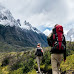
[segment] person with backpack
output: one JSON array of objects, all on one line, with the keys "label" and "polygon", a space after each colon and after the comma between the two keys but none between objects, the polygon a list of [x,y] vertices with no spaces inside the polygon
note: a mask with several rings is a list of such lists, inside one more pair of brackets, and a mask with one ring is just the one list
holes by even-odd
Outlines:
[{"label": "person with backpack", "polygon": [[66,59],[66,42],[65,37],[63,31],[63,27],[60,25],[56,24],[53,29],[51,34],[47,37],[48,45],[51,46],[51,52],[50,50],[51,54],[51,60],[52,70],[52,74],[61,74],[60,69],[60,64],[62,60],[64,54],[64,63]]},{"label": "person with backpack", "polygon": [[38,68],[38,73],[40,73],[40,60],[42,55],[43,57],[43,50],[40,43],[38,43],[37,46],[35,54],[36,56]]}]

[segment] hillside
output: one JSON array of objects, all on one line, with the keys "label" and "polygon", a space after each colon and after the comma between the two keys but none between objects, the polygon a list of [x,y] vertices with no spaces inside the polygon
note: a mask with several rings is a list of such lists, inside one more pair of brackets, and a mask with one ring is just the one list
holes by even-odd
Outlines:
[{"label": "hillside", "polygon": [[[35,48],[31,49],[29,51],[15,52],[11,52],[5,53],[7,52],[0,53],[0,74],[18,74],[16,73],[21,74],[38,74],[36,73],[37,69],[37,65],[35,53]],[[67,56],[66,54],[67,58],[65,63],[62,59],[61,68],[61,70],[62,74],[67,74],[65,73],[69,74],[73,74],[74,72],[74,57],[73,59],[74,55],[74,50],[73,49],[69,49],[68,45],[69,46],[67,43]],[[50,52],[50,47],[45,47],[47,48],[43,48],[44,52],[44,54],[42,58],[40,68],[41,68],[41,72],[45,73],[44,74],[48,73],[46,74],[52,74],[51,61],[51,56],[49,50]],[[74,44],[74,42],[71,43]],[[74,46],[73,47],[74,49]]]},{"label": "hillside", "polygon": [[0,24],[0,42],[6,42],[8,44],[12,45],[16,45],[24,47],[34,47],[38,44],[36,43],[41,43],[43,47],[44,46],[47,46],[47,42],[46,37],[44,34],[40,33],[39,34],[31,30],[20,29],[22,28],[14,26],[13,27],[9,26],[4,26]]}]

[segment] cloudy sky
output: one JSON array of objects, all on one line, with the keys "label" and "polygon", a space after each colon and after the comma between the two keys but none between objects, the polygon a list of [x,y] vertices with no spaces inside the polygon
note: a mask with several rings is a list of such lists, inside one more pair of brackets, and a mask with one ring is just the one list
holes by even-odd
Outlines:
[{"label": "cloudy sky", "polygon": [[21,21],[22,24],[24,21],[25,20],[31,23],[32,25],[32,26],[36,27],[47,35],[51,32],[51,30],[55,24],[59,24],[63,26],[64,28],[64,32],[67,33],[67,31],[71,29],[72,28],[74,28],[74,0],[0,0],[0,3],[6,7],[6,8],[10,10],[14,18],[17,19],[19,18]]}]

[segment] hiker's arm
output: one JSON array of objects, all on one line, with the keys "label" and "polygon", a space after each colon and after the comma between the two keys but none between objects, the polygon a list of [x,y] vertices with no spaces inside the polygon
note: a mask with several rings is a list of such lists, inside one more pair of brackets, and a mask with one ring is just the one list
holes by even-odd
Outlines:
[{"label": "hiker's arm", "polygon": [[43,52],[42,46],[41,48],[40,46],[41,52]]},{"label": "hiker's arm", "polygon": [[43,52],[43,49],[41,49],[41,52]]},{"label": "hiker's arm", "polygon": [[42,57],[44,53],[42,48],[41,47]]},{"label": "hiker's arm", "polygon": [[65,47],[64,58],[64,63],[66,60],[66,49]]},{"label": "hiker's arm", "polygon": [[66,41],[64,36],[64,43],[65,47],[64,56],[64,63],[66,60]]},{"label": "hiker's arm", "polygon": [[49,34],[48,38],[47,36],[48,45],[52,47],[52,41],[53,43],[52,39],[53,41],[53,37],[52,33],[50,34]]},{"label": "hiker's arm", "polygon": [[52,33],[47,36],[47,40],[49,40],[51,37]]}]

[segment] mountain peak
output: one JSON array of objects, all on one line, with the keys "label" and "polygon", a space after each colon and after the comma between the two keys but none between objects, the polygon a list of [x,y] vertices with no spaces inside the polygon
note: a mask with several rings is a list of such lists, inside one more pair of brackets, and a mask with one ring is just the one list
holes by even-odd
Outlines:
[{"label": "mountain peak", "polygon": [[22,25],[21,28],[26,30],[30,30],[37,33],[43,33],[37,29],[37,28],[32,26],[30,23],[25,20],[24,23],[23,27]]},{"label": "mountain peak", "polygon": [[21,28],[26,30],[30,30],[37,33],[43,33],[41,32],[36,28],[31,26],[33,25],[30,24],[30,23],[25,20],[23,25],[21,25],[20,20],[20,19],[15,20],[10,11],[1,5],[0,6],[1,6],[0,9],[1,9],[0,12],[0,24],[3,25],[8,26],[8,25],[12,27],[13,26],[21,27]]},{"label": "mountain peak", "polygon": [[74,28],[73,28],[69,30],[67,34],[68,36],[72,36],[70,35],[74,34]]},{"label": "mountain peak", "polygon": [[10,26],[19,26],[18,22],[15,20],[10,11],[0,4],[0,24],[7,26],[9,25]]},{"label": "mountain peak", "polygon": [[74,41],[74,28],[73,28],[69,30],[67,34],[67,38],[70,40],[71,38],[71,41]]}]

